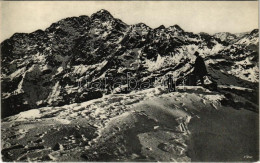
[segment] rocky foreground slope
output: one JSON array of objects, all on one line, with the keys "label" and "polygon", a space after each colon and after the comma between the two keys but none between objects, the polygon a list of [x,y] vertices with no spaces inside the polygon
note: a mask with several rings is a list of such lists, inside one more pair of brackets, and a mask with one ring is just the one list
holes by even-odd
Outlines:
[{"label": "rocky foreground slope", "polygon": [[22,112],[16,115],[5,118],[2,122],[2,157],[4,161],[117,161],[231,161],[254,161],[258,160],[258,114],[245,108],[249,100],[235,93],[239,90],[245,94],[251,94],[253,90],[247,90],[240,88],[232,88],[233,91],[210,91],[201,87],[189,87],[178,87],[178,92],[168,93],[164,87],[153,88],[141,91],[137,91],[127,94],[119,94],[107,95],[98,99],[76,104],[67,105],[60,107],[45,107]]},{"label": "rocky foreground slope", "polygon": [[[85,16],[67,18],[54,23],[45,30],[38,30],[29,34],[23,33],[17,33],[1,43],[1,130],[2,160],[7,161],[254,161],[258,160],[258,113],[259,51],[258,29],[239,34],[219,33],[212,35],[205,33],[194,34],[190,32],[186,32],[177,25],[166,27],[162,26],[153,29],[143,23],[128,25],[120,20],[115,18],[107,10],[101,10],[89,17]],[[218,84],[215,88],[195,86],[182,86],[189,84],[185,80],[191,71],[195,51],[199,52],[205,61],[209,75],[204,81],[208,84],[212,82]],[[174,75],[178,90],[170,93],[164,85],[167,75]]]}]

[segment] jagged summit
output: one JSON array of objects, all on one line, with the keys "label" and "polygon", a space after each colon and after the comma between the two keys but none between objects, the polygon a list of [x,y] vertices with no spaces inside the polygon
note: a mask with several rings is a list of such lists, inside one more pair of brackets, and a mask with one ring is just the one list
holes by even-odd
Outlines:
[{"label": "jagged summit", "polygon": [[54,23],[44,31],[49,32],[53,32],[55,30],[62,28],[66,28],[66,29],[70,27],[76,28],[74,27],[80,27],[84,26],[90,22],[90,17],[86,16],[87,15],[82,15],[78,17],[71,17],[65,18],[55,23]]},{"label": "jagged summit", "polygon": [[152,29],[150,28],[152,27],[150,27],[144,23],[140,22],[142,23],[138,23],[131,26],[137,27],[148,28]]},{"label": "jagged summit", "polygon": [[165,29],[165,26],[163,25],[158,26],[160,27],[154,28],[157,29]]},{"label": "jagged summit", "polygon": [[102,9],[97,12],[91,15],[91,19],[99,19],[104,20],[113,19],[114,18],[110,13],[110,12],[104,9]]},{"label": "jagged summit", "polygon": [[179,30],[184,30],[178,25],[176,24],[171,27],[173,27]]},{"label": "jagged summit", "polygon": [[110,12],[104,9],[102,9],[96,12],[97,14],[100,13],[107,15],[111,15]]},{"label": "jagged summit", "polygon": [[259,33],[259,29],[255,29],[251,31],[250,34],[250,35],[257,34]]},{"label": "jagged summit", "polygon": [[237,36],[234,34],[229,33],[231,32],[217,32],[219,33],[215,33],[213,36],[220,39],[222,41],[227,41],[227,42],[237,39]]},{"label": "jagged summit", "polygon": [[179,25],[175,24],[175,25],[169,27],[168,30],[176,31],[182,33],[180,32],[184,32],[184,31]]}]

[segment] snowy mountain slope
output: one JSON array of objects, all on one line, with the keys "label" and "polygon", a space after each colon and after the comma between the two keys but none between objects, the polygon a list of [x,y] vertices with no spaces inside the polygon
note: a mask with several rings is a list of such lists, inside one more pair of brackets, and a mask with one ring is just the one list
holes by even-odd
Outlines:
[{"label": "snowy mountain slope", "polygon": [[[2,65],[1,69],[2,101],[2,117],[16,114],[22,111],[34,108],[46,106],[59,106],[76,102],[81,102],[100,97],[115,91],[116,87],[112,87],[114,82],[108,81],[107,86],[101,89],[92,89],[86,88],[86,84],[91,84],[106,77],[118,77],[126,78],[127,73],[131,73],[137,81],[145,81],[157,77],[161,82],[164,78],[165,74],[174,74],[175,78],[181,78],[178,76],[190,72],[191,67],[189,63],[196,59],[192,55],[195,50],[199,51],[204,58],[209,61],[209,69],[213,68],[212,75],[222,72],[230,78],[236,78],[237,82],[228,84],[236,85],[239,82],[238,86],[243,86],[244,80],[249,83],[245,86],[252,88],[258,80],[258,50],[254,47],[258,46],[258,30],[255,30],[250,33],[242,35],[240,39],[234,43],[219,39],[219,36],[212,36],[205,33],[195,34],[186,32],[177,25],[174,25],[167,28],[163,26],[153,29],[142,23],[134,25],[128,25],[120,20],[115,18],[107,10],[101,10],[89,16],[84,16],[67,18],[52,24],[46,31],[38,30],[30,34],[20,33],[16,33],[10,38],[1,43],[1,47]],[[221,59],[225,59],[233,67],[222,65]],[[79,85],[84,86],[82,89],[77,88]],[[236,63],[232,63],[235,58]]]},{"label": "snowy mountain slope", "polygon": [[[178,92],[168,93],[166,87],[159,87],[141,91],[137,91],[127,94],[107,95],[101,98],[82,103],[67,105],[59,107],[45,107],[31,110],[3,119],[2,124],[2,153],[4,161],[107,161],[229,161],[256,160],[258,154],[255,147],[257,140],[255,125],[258,123],[258,114],[244,109],[248,106],[248,99],[230,92],[241,89],[235,87],[233,91],[216,92],[205,89],[201,87],[179,86]],[[245,153],[253,157],[250,159],[244,158]],[[241,90],[241,91],[250,93],[251,90]],[[227,97],[234,99],[227,102]],[[253,106],[253,108],[258,108],[258,106]],[[200,147],[205,145],[205,149]]]},{"label": "snowy mountain slope", "polygon": [[234,34],[232,34],[228,32],[220,32],[222,33],[218,33],[214,34],[214,37],[218,38],[222,41],[230,42],[236,39],[237,39],[238,36]]},{"label": "snowy mountain slope", "polygon": [[[163,26],[153,29],[143,23],[128,25],[120,20],[115,18],[107,10],[101,10],[89,16],[72,17],[58,21],[45,30],[38,30],[30,34],[18,33],[1,43],[1,81],[2,99],[1,110],[2,160],[7,161],[254,161],[258,160],[258,145],[257,127],[259,110],[258,94],[259,68],[258,49],[259,45],[258,30],[240,34],[221,33],[213,35],[202,33],[197,34],[186,32],[177,25],[167,27]],[[195,59],[193,52],[198,51],[205,61],[209,75],[205,78],[206,88],[198,86],[183,86],[187,81]],[[173,75],[177,85],[177,91],[169,93],[165,84],[168,75]],[[211,88],[208,83],[217,83],[217,88]],[[127,80],[136,81],[128,85]]]}]

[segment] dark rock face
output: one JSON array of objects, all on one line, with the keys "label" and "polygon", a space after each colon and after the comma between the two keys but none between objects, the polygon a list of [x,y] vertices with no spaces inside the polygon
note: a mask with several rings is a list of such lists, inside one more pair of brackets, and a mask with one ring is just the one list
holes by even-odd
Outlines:
[{"label": "dark rock face", "polygon": [[[190,68],[188,62],[192,57],[190,49],[193,48],[200,51],[203,55],[209,59],[226,59],[233,65],[233,60],[239,62],[247,58],[253,63],[244,65],[245,70],[256,67],[258,60],[258,30],[254,30],[250,33],[246,33],[238,36],[231,34],[221,34],[211,35],[204,33],[196,34],[189,32],[185,32],[182,28],[177,25],[171,26],[167,28],[163,26],[153,29],[143,23],[132,25],[128,25],[120,20],[115,18],[107,10],[101,10],[89,17],[87,16],[72,17],[61,20],[53,24],[45,30],[38,30],[29,34],[25,33],[16,33],[10,38],[1,43],[1,63],[2,109],[2,117],[4,117],[18,113],[25,110],[45,106],[54,106],[63,105],[76,102],[80,102],[102,97],[103,94],[115,92],[119,86],[115,84],[115,80],[108,80],[105,87],[93,89],[86,86],[98,81],[103,81],[106,77],[122,79],[127,79],[127,73],[129,73],[134,77],[136,81],[146,81],[154,77],[158,77],[162,82],[164,73],[176,73],[174,77],[179,78],[180,74],[187,73]],[[217,69],[223,69],[217,65],[212,65]],[[223,65],[231,69],[230,65]],[[249,84],[256,82],[250,80]],[[127,83],[122,80],[122,85]],[[125,92],[124,88],[119,90]],[[211,50],[211,54],[206,53]]]}]

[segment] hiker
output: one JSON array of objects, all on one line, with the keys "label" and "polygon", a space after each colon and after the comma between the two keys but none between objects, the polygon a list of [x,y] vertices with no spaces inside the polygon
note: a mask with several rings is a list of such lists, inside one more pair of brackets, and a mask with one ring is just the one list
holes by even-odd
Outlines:
[{"label": "hiker", "polygon": [[175,84],[173,80],[174,80],[172,77],[172,75],[168,75],[167,81],[168,91],[169,92],[174,92],[175,90]]},{"label": "hiker", "polygon": [[197,80],[199,79],[203,87],[204,85],[204,81],[203,77],[207,75],[207,70],[203,59],[200,55],[199,57],[199,53],[197,51],[193,54],[197,57],[195,61],[194,68],[193,72],[192,73],[194,76],[194,80],[195,78],[194,84],[196,85]]}]

